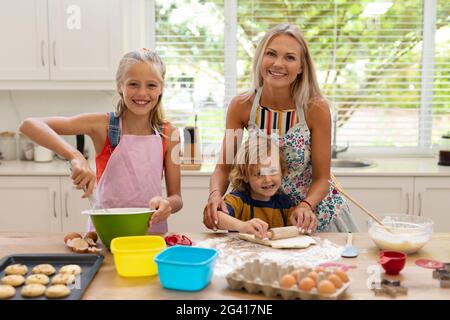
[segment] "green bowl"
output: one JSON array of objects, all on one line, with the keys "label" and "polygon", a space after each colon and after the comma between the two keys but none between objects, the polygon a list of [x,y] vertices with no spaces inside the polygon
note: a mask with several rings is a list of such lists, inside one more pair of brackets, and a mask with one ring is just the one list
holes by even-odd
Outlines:
[{"label": "green bowl", "polygon": [[107,209],[87,210],[82,212],[82,214],[89,215],[99,237],[107,249],[109,249],[112,239],[117,237],[138,236],[147,235],[149,221],[154,210],[150,210],[149,208],[114,208],[112,209]]}]

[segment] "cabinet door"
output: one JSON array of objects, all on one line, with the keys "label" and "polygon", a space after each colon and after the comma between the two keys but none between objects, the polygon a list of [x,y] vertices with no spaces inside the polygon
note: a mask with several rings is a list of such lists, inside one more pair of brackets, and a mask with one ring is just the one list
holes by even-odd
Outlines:
[{"label": "cabinet door", "polygon": [[0,231],[35,232],[61,232],[60,194],[60,184],[59,177],[45,177],[1,176],[0,181]]},{"label": "cabinet door", "polygon": [[81,190],[76,189],[73,185],[72,180],[68,177],[61,177],[61,201],[62,209],[61,207],[62,217],[62,232],[85,232],[87,229],[87,216],[81,214],[82,211],[90,209],[90,204],[88,199],[82,199],[81,197],[83,193]]},{"label": "cabinet door", "polygon": [[0,40],[2,48],[0,51],[0,80],[22,80],[49,79],[48,42],[47,11],[47,0],[16,0],[14,1],[4,1],[0,6]]},{"label": "cabinet door", "polygon": [[49,0],[49,19],[51,79],[56,80],[114,80],[117,66],[122,53],[122,37],[120,0]]},{"label": "cabinet door", "polygon": [[[360,203],[364,207],[374,213],[378,218],[382,219],[384,215],[391,213],[402,214],[412,214],[413,188],[413,178],[395,177],[337,177],[339,181],[350,196]],[[357,223],[361,232],[367,232],[367,227],[368,215],[347,199],[351,212]]]},{"label": "cabinet door", "polygon": [[[169,228],[168,227],[169,232],[176,232],[180,233],[191,232],[204,232],[209,230],[203,225],[203,210],[209,194],[209,176],[182,176],[182,190],[183,208],[178,212],[172,215],[168,220]],[[163,194],[166,194],[166,190],[164,185],[163,190]]]},{"label": "cabinet door", "polygon": [[439,232],[450,232],[450,177],[415,177],[414,213],[419,216],[423,216],[432,219],[434,222],[434,231]]}]

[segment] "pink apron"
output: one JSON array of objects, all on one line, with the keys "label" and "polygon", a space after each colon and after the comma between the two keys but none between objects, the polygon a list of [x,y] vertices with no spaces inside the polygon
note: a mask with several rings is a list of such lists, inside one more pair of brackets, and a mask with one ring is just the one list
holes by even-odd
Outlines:
[{"label": "pink apron", "polygon": [[[95,208],[143,208],[148,207],[150,199],[156,196],[161,196],[161,182],[163,170],[163,149],[161,136],[157,132],[153,135],[146,135],[142,136],[132,135],[121,135],[120,142],[114,150],[98,183],[96,190],[96,199]],[[168,229],[167,221],[163,221],[150,227],[147,233],[166,233]],[[89,218],[89,230],[94,230],[93,226]],[[122,123],[120,118],[120,128]]]}]

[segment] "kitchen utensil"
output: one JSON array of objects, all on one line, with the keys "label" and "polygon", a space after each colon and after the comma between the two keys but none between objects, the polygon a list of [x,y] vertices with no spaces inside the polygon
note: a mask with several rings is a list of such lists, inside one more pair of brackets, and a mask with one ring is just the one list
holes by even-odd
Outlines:
[{"label": "kitchen utensil", "polygon": [[172,246],[161,252],[155,257],[155,261],[158,267],[160,281],[164,288],[176,290],[193,291],[201,290],[207,286],[212,277],[216,258],[218,254],[217,250],[213,249],[187,246]]},{"label": "kitchen utensil", "polygon": [[183,235],[175,234],[171,234],[173,235],[166,236],[164,239],[166,243],[168,246],[181,245],[191,246],[192,244],[192,242],[187,236]]},{"label": "kitchen utensil", "polygon": [[97,232],[105,247],[109,249],[111,241],[116,237],[139,236],[143,236],[147,234],[149,221],[153,212],[157,210],[151,210],[148,208],[112,208],[107,210],[107,212],[103,209],[81,211],[83,215],[89,215]]},{"label": "kitchen utensil", "polygon": [[[81,274],[77,276],[75,284],[71,291],[70,295],[60,299],[67,300],[76,300],[80,299],[95,276],[104,259],[103,255],[87,254],[83,255],[75,254],[59,254],[49,253],[33,254],[15,254],[4,257],[0,262],[0,278],[4,277],[4,270],[8,265],[17,264],[23,264],[27,266],[29,276],[34,266],[41,264],[51,264],[58,271],[63,265],[75,264],[80,266],[82,270]],[[30,300],[21,296],[20,290],[16,290],[16,295],[9,300]],[[33,298],[33,300],[47,300],[46,296],[40,296],[42,297]]]},{"label": "kitchen utensil", "polygon": [[120,276],[127,277],[138,277],[151,276],[157,274],[158,272],[157,266],[154,261],[154,257],[159,253],[166,248],[166,244],[163,238],[159,236],[151,236],[148,235],[144,236],[118,237],[111,240],[111,251],[114,257],[114,260],[117,272]]},{"label": "kitchen utensil", "polygon": [[348,232],[347,237],[347,243],[343,250],[341,254],[342,257],[347,258],[353,258],[357,257],[359,253],[358,251],[352,244],[353,237],[351,232]]},{"label": "kitchen utensil", "polygon": [[419,259],[415,261],[415,263],[417,266],[429,269],[440,269],[444,267],[444,263],[439,261],[428,259]]},{"label": "kitchen utensil", "polygon": [[379,256],[379,262],[382,266],[386,273],[390,275],[398,275],[400,271],[404,268],[406,260],[407,255],[405,253],[397,251],[380,251]]},{"label": "kitchen utensil", "polygon": [[283,239],[295,237],[299,236],[300,234],[298,227],[294,226],[289,226],[285,227],[272,228],[267,232],[268,236],[268,239],[273,240]]},{"label": "kitchen utensil", "polygon": [[[88,200],[90,204],[91,209],[99,209],[95,207],[97,206],[96,205],[95,188],[92,192],[92,193],[88,198]],[[67,164],[69,168],[71,173],[72,173],[73,170],[70,161],[67,161]],[[88,187],[84,186],[83,189],[84,192],[86,192]],[[107,213],[108,211],[108,209],[101,209],[105,212],[103,213]]]},{"label": "kitchen utensil", "polygon": [[312,237],[305,235],[300,235],[293,237],[281,239],[271,240],[273,239],[260,239],[256,237],[252,234],[242,233],[238,234],[239,239],[260,244],[274,248],[281,249],[301,249],[309,247],[309,246],[318,243]]}]

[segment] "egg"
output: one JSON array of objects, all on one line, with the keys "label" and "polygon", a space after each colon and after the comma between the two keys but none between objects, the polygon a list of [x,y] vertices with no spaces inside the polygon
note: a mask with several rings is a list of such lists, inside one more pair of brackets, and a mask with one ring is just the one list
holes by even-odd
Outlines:
[{"label": "egg", "polygon": [[318,273],[314,271],[311,271],[307,276],[311,278],[316,282],[317,282]]},{"label": "egg", "polygon": [[345,271],[339,269],[335,271],[335,273],[342,281],[343,282],[345,283],[349,281],[349,279]]},{"label": "egg", "polygon": [[308,292],[313,288],[315,287],[315,282],[312,278],[308,277],[305,277],[301,279],[298,285],[299,289],[303,291],[308,291]]},{"label": "egg", "polygon": [[325,270],[323,267],[319,266],[320,267],[316,267],[314,270],[315,272],[320,273],[324,272]]},{"label": "egg", "polygon": [[334,274],[332,274],[328,277],[328,281],[329,280],[333,283],[335,287],[339,289],[340,288],[341,288],[343,284],[341,279],[338,275]]},{"label": "egg", "polygon": [[319,293],[324,295],[328,295],[332,294],[336,292],[336,288],[332,282],[328,280],[323,280],[319,283],[318,287],[318,291]]},{"label": "egg", "polygon": [[291,287],[296,285],[296,278],[290,274],[285,274],[287,275],[282,276],[280,280],[280,286],[283,288],[291,288]]}]

